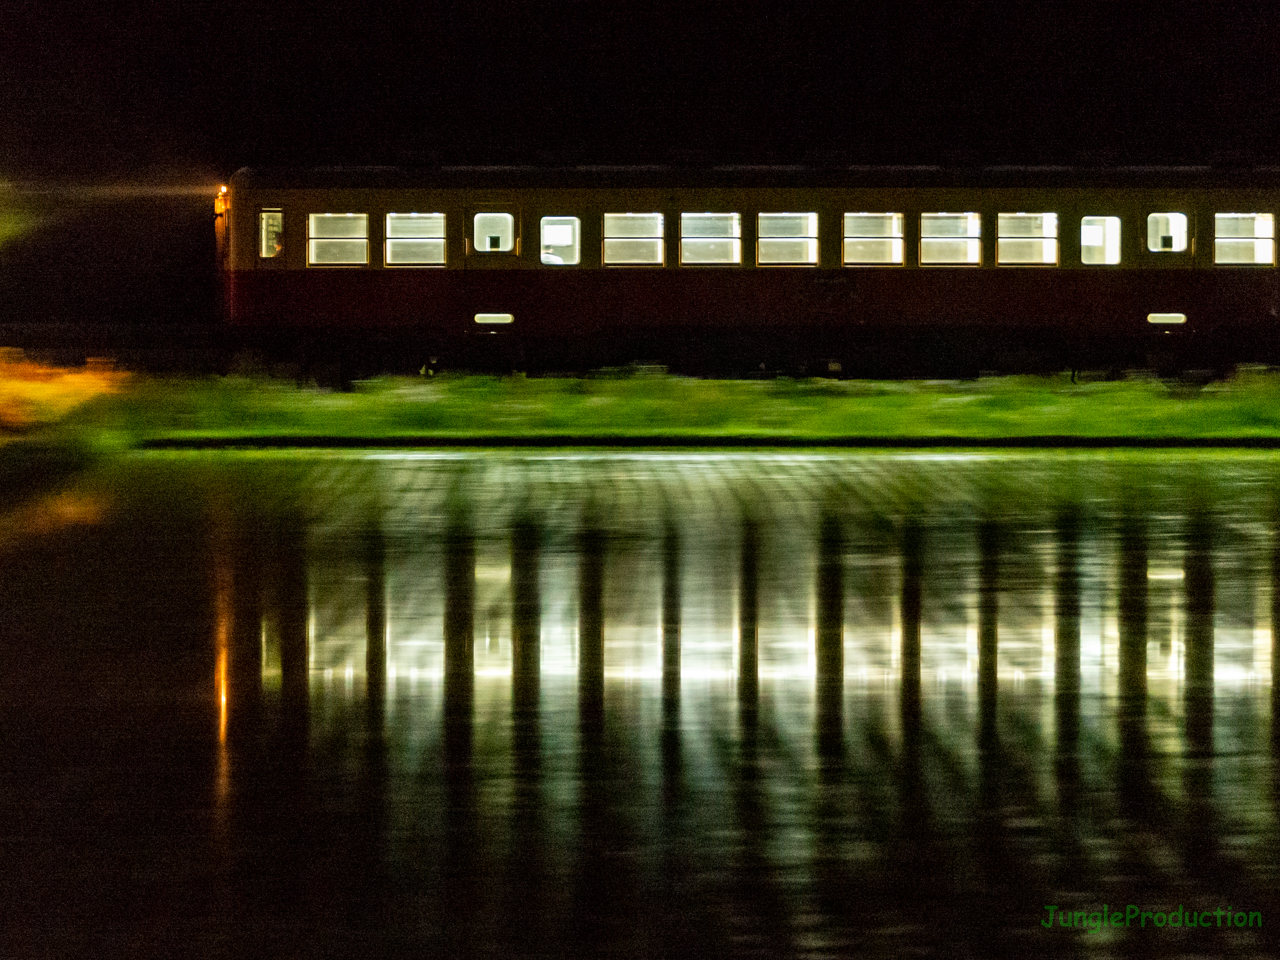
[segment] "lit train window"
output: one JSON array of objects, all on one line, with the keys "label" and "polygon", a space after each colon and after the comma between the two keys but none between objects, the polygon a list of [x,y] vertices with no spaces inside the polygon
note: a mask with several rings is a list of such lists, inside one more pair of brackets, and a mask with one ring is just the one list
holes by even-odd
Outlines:
[{"label": "lit train window", "polygon": [[975,265],[981,263],[981,216],[977,212],[964,213],[925,213],[921,215],[921,230],[920,263],[926,265],[958,264],[963,265]]},{"label": "lit train window", "polygon": [[580,220],[575,217],[542,217],[541,222],[541,263],[551,265],[577,265],[580,261]]},{"label": "lit train window", "polygon": [[1152,252],[1182,252],[1187,249],[1188,241],[1187,216],[1182,213],[1151,213],[1148,218],[1148,249]]},{"label": "lit train window", "polygon": [[758,235],[757,262],[762,265],[815,265],[818,261],[818,218],[816,213],[760,213],[758,217]]},{"label": "lit train window", "polygon": [[1121,221],[1119,217],[1111,216],[1086,216],[1081,219],[1081,258],[1084,265],[1115,265],[1120,263],[1121,257],[1120,237],[1121,233]]},{"label": "lit train window", "polygon": [[681,264],[741,264],[741,234],[740,215],[736,213],[681,213]]},{"label": "lit train window", "polygon": [[310,265],[362,265],[368,263],[368,215],[349,213],[344,214],[309,214],[309,235],[308,256]]},{"label": "lit train window", "polygon": [[899,265],[904,262],[903,215],[899,213],[844,213],[843,260],[844,264],[866,264]]},{"label": "lit train window", "polygon": [[1003,265],[1056,265],[1058,261],[1058,219],[1056,213],[999,213],[997,219],[997,263]]},{"label": "lit train window", "polygon": [[1275,261],[1274,218],[1272,214],[1217,213],[1215,217],[1215,264],[1250,264],[1273,265]]},{"label": "lit train window", "polygon": [[605,213],[603,225],[603,257],[605,265],[660,265],[664,263],[663,217],[662,213]]},{"label": "lit train window", "polygon": [[281,253],[283,242],[283,214],[281,209],[261,209],[259,217],[259,254],[261,258],[273,258]]},{"label": "lit train window", "polygon": [[446,262],[445,243],[445,215],[441,213],[388,213],[386,219],[386,234],[385,263],[389,266],[416,265],[442,265]]},{"label": "lit train window", "polygon": [[473,220],[473,248],[476,253],[507,253],[514,251],[516,235],[514,215],[508,213],[476,213]]}]

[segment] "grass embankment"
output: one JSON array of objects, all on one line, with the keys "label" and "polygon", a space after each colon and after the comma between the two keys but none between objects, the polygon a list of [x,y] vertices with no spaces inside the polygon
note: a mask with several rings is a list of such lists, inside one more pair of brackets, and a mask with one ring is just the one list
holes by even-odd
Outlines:
[{"label": "grass embankment", "polygon": [[815,380],[707,381],[644,373],[579,379],[457,376],[385,379],[356,384],[350,393],[325,391],[265,378],[154,379],[115,372],[102,366],[65,370],[25,362],[16,351],[0,351],[0,442],[12,463],[15,443],[98,449],[176,443],[368,441],[425,445],[440,442],[648,440],[786,443],[857,441],[995,441],[1028,438],[1114,438],[1145,442],[1171,440],[1280,441],[1280,373],[1245,371],[1228,381],[1197,388],[1148,378],[1074,383],[1067,377],[1005,377],[962,382],[887,382]]},{"label": "grass embankment", "polygon": [[1280,373],[1244,372],[1227,382],[1197,388],[1145,378],[1073,384],[1068,376],[1048,378],[1010,377],[964,382],[846,382],[819,380],[707,381],[647,374],[579,379],[451,376],[428,379],[387,379],[358,384],[350,394],[320,391],[262,379],[132,380],[128,389],[81,408],[72,419],[83,427],[108,432],[125,446],[172,443],[352,441],[429,445],[433,442],[554,441],[572,442],[645,440],[829,443],[847,439],[921,442],[933,438],[979,441],[1042,437],[1130,439],[1141,442],[1172,440],[1280,440]]}]

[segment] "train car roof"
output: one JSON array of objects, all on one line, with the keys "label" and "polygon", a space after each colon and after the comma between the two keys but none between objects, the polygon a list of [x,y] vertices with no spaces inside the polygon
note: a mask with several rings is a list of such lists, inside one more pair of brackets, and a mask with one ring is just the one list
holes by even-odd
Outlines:
[{"label": "train car roof", "polygon": [[635,165],[526,166],[522,165],[450,165],[419,168],[387,167],[243,168],[232,176],[233,187],[252,189],[472,189],[589,188],[612,189],[667,188],[800,188],[804,187],[891,188],[953,187],[958,188],[1241,188],[1280,187],[1280,166],[1013,166],[951,167],[938,165],[888,166],[721,165],[717,166]]}]

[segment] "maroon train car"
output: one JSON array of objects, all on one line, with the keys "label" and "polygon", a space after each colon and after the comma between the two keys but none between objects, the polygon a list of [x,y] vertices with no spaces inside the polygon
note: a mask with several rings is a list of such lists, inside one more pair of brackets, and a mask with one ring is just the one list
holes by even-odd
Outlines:
[{"label": "maroon train car", "polygon": [[240,170],[218,200],[227,322],[249,341],[349,350],[374,341],[483,366],[489,360],[601,366],[628,362],[765,367],[818,363],[817,369],[866,373],[951,368],[1143,362],[1156,354],[1203,366],[1274,359],[1278,318],[1275,218],[1280,209],[1280,171],[1195,168],[1072,169],[1068,168],[885,168],[444,167],[433,169]]}]

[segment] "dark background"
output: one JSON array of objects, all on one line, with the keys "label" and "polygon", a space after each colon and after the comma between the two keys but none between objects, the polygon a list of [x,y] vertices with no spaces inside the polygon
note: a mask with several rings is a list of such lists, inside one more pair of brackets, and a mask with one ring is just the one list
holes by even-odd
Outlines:
[{"label": "dark background", "polygon": [[570,0],[523,4],[493,0],[430,0],[407,6],[332,2],[120,0],[94,5],[64,0],[9,0],[0,7],[0,184],[17,185],[40,210],[42,228],[0,245],[0,340],[25,346],[21,324],[213,323],[217,317],[211,217],[212,191],[240,166],[489,163],[1006,164],[1275,164],[1280,120],[1280,4],[1213,0],[1024,2],[829,2],[672,4]]},{"label": "dark background", "polygon": [[23,0],[0,31],[0,148],[7,174],[54,177],[180,171],[221,179],[241,165],[458,162],[643,161],[978,163],[1201,163],[1272,157],[1280,122],[1280,4],[1242,2],[918,2],[648,4],[573,0],[520,4],[495,0],[432,0],[404,7],[321,0],[311,4],[146,0],[98,4]]}]

